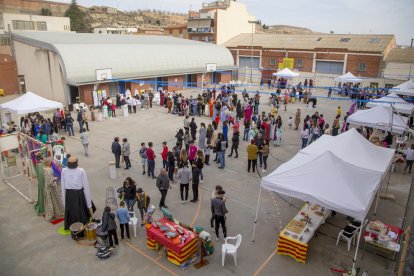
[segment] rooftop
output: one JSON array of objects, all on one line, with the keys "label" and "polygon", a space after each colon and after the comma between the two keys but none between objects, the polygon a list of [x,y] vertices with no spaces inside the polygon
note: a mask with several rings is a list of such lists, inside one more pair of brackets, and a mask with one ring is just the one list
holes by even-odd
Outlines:
[{"label": "rooftop", "polygon": [[414,63],[414,48],[395,48],[390,51],[385,60],[387,62],[406,63]]},{"label": "rooftop", "polygon": [[113,79],[132,79],[149,78],[160,76],[201,73],[205,71],[206,63],[215,63],[218,70],[228,70],[234,67],[233,57],[228,49],[222,46],[166,36],[161,36],[150,35],[144,36],[93,34],[43,32],[17,32],[12,34],[14,40],[23,43],[55,52],[59,56],[63,73],[67,83],[75,85],[96,82],[95,69],[112,68]]},{"label": "rooftop", "polygon": [[[300,35],[278,34],[254,34],[253,39],[254,46],[259,46],[264,48],[285,49],[296,49],[313,50],[319,48],[346,49],[349,51],[376,52],[384,52],[390,43],[395,43],[395,39],[394,35],[367,35],[345,34],[306,34]],[[252,34],[246,34],[241,34],[233,38],[223,45],[227,47],[251,46],[252,40]]]}]

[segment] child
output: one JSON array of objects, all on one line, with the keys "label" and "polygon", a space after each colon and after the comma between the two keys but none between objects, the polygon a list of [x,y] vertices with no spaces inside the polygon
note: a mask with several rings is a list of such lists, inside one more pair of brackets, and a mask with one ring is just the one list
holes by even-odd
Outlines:
[{"label": "child", "polygon": [[124,237],[124,229],[126,230],[127,238],[130,239],[129,222],[130,219],[129,214],[127,208],[125,208],[125,203],[126,202],[122,201],[120,203],[120,208],[117,209],[116,212],[117,217],[120,225],[121,233],[121,238],[123,241]]},{"label": "child", "polygon": [[210,164],[209,165],[210,154],[212,147],[210,143],[205,147],[204,152],[205,157],[205,161],[204,163],[209,166]]},{"label": "child", "polygon": [[117,229],[115,221],[115,214],[111,213],[111,208],[107,205],[104,210],[104,212],[102,216],[102,231],[108,233],[110,248],[115,248],[114,245],[113,238],[115,241],[115,245],[118,245],[118,239],[116,229]]},{"label": "child", "polygon": [[289,127],[290,130],[292,127],[293,121],[292,117],[289,117],[288,123]]},{"label": "child", "polygon": [[341,108],[342,107],[338,106],[337,113],[337,115],[341,116]]},{"label": "child", "polygon": [[141,163],[143,167],[143,173],[141,174],[145,175],[145,165],[147,161],[147,148],[145,147],[145,143],[141,143],[141,150],[140,148],[139,152],[141,159]]}]

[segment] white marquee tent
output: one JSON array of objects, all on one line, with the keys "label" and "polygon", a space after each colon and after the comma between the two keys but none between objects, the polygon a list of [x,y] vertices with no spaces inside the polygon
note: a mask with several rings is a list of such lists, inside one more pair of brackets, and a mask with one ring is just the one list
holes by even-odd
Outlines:
[{"label": "white marquee tent", "polygon": [[294,72],[292,71],[288,68],[284,68],[284,69],[278,72],[274,73],[273,72],[273,76],[275,76],[285,78],[289,78],[298,77],[300,74],[298,72]]},{"label": "white marquee tent", "polygon": [[[300,151],[290,160],[262,179],[260,187],[253,233],[253,240],[257,219],[262,188],[284,195],[315,203],[329,209],[334,210],[361,220],[365,219],[376,194],[379,190],[381,183],[389,168],[392,161],[394,150],[378,147],[368,141],[354,129],[352,129],[335,137],[324,135],[306,148]],[[355,250],[354,267],[357,254],[357,249]],[[362,234],[359,230],[358,244]]]},{"label": "white marquee tent", "polygon": [[376,193],[380,186],[382,177],[382,172],[365,169],[343,160],[330,151],[328,151],[320,155],[313,155],[304,162],[301,159],[305,157],[300,153],[289,161],[300,163],[300,166],[292,167],[282,166],[261,180],[261,187],[275,192],[284,195],[317,204],[326,208],[337,211],[355,218],[363,220],[368,212]]},{"label": "white marquee tent", "polygon": [[37,112],[49,110],[53,109],[62,108],[63,106],[61,102],[53,101],[42,97],[32,92],[28,92],[23,95],[13,100],[0,105],[0,110],[12,112],[18,115],[22,115],[33,112]]},{"label": "white marquee tent", "polygon": [[355,77],[351,72],[349,72],[345,74],[336,78],[335,77],[335,81],[345,83],[358,83],[362,82],[362,79],[360,78]]},{"label": "white marquee tent", "polygon": [[347,123],[355,125],[365,126],[377,129],[388,131],[395,133],[401,134],[408,129],[407,125],[408,119],[407,117],[403,117],[398,114],[393,113],[392,107],[382,106],[381,105],[370,109],[363,110],[359,110],[351,115],[347,119]]},{"label": "white marquee tent", "polygon": [[[381,172],[385,175],[389,168],[394,154],[394,150],[377,146],[370,142],[365,138],[354,128],[353,128],[337,136],[324,135],[311,144],[307,147],[299,151],[298,155],[319,155],[324,153],[330,151],[343,160],[362,168]],[[291,162],[289,161],[284,164],[281,167]]]},{"label": "white marquee tent", "polygon": [[395,110],[400,113],[405,114],[411,115],[413,113],[414,109],[414,105],[409,103],[405,101],[394,92],[389,94],[388,95],[378,99],[376,99],[367,103],[367,107],[371,108],[377,106],[388,106],[392,105]]},{"label": "white marquee tent", "polygon": [[408,80],[408,81],[401,84],[390,89],[389,91],[392,92],[397,93],[395,94],[401,95],[414,96],[414,81],[410,80]]}]

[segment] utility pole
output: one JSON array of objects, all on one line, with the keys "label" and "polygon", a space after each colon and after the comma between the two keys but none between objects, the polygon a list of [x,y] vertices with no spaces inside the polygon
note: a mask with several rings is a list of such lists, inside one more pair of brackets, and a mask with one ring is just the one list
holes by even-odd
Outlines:
[{"label": "utility pole", "polygon": [[261,22],[260,20],[252,21],[251,20],[247,21],[251,24],[252,24],[251,43],[251,57],[250,72],[251,70],[250,78],[250,82],[252,85],[253,75],[253,57],[254,35],[254,24],[261,24]]}]

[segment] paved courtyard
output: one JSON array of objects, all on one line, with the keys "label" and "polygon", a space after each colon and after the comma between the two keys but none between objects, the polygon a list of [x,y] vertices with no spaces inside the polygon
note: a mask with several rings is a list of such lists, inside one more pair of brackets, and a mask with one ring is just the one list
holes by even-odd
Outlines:
[{"label": "paved courtyard", "polygon": [[[6,184],[0,184],[0,245],[1,251],[0,266],[2,275],[178,275],[252,275],[256,273],[262,275],[341,275],[330,271],[330,268],[351,268],[355,245],[348,252],[344,241],[335,246],[337,234],[346,224],[345,216],[338,214],[330,219],[319,229],[320,233],[310,241],[307,264],[297,263],[289,256],[279,256],[276,252],[278,231],[282,230],[298,211],[303,202],[293,199],[290,207],[288,199],[267,191],[263,191],[260,205],[255,242],[251,241],[260,180],[260,174],[247,174],[247,142],[241,141],[239,148],[239,159],[227,158],[225,170],[219,170],[215,164],[203,168],[205,181],[201,184],[200,201],[196,203],[179,204],[179,185],[175,184],[168,194],[166,202],[174,217],[186,224],[203,227],[214,236],[213,230],[209,225],[210,215],[210,196],[215,185],[222,185],[228,198],[227,205],[229,212],[227,216],[228,236],[242,234],[243,240],[238,253],[238,264],[236,268],[231,256],[226,257],[225,267],[221,266],[221,242],[214,241],[216,250],[213,256],[208,257],[209,265],[197,271],[192,265],[183,271],[157,252],[147,249],[145,229],[138,226],[137,238],[120,243],[108,260],[99,260],[95,255],[96,251],[93,247],[77,245],[69,236],[60,236],[57,231],[62,224],[54,225],[35,215],[33,207]],[[118,117],[101,122],[90,122],[90,134],[89,158],[84,156],[78,132],[75,137],[67,137],[66,144],[69,153],[78,155],[80,167],[85,168],[88,174],[92,198],[98,209],[94,217],[100,219],[105,203],[105,192],[107,187],[112,187],[116,190],[127,176],[131,177],[150,195],[152,204],[158,206],[160,195],[153,180],[142,174],[138,151],[140,143],[153,141],[156,155],[156,173],[162,167],[160,154],[163,141],[167,141],[169,147],[175,144],[175,133],[183,124],[183,117],[167,114],[166,109],[156,106],[148,111],[141,111],[123,118],[118,110]],[[397,198],[392,201],[380,200],[376,217],[387,223],[401,226],[409,189],[411,177],[398,170],[391,174],[389,190]],[[289,104],[286,111],[280,111],[285,128],[280,147],[271,146],[268,174],[295,155],[301,144],[299,131],[287,128],[288,117],[293,116],[297,108],[302,109],[302,121],[307,114],[311,115],[315,110],[309,109],[302,103]],[[132,170],[118,169],[116,181],[109,178],[108,161],[113,159],[110,148],[114,136],[127,137],[132,147]],[[361,261],[362,249],[358,258],[358,266],[372,275],[393,275],[395,262],[391,261],[387,269],[385,258],[367,251]],[[333,121],[337,106],[341,104],[343,115],[349,109],[350,101],[320,99],[316,110],[323,114],[329,124]],[[27,193],[26,182],[23,178],[16,178],[10,181]],[[260,110],[270,111],[267,96],[263,95]],[[197,124],[211,122],[209,117],[196,117]],[[158,208],[154,216],[161,217]],[[196,95],[195,91],[184,91]],[[36,192],[36,184],[31,186]],[[372,218],[372,209],[368,217]]]}]

